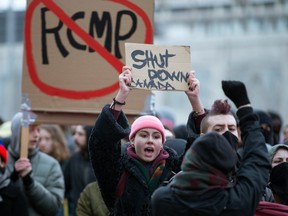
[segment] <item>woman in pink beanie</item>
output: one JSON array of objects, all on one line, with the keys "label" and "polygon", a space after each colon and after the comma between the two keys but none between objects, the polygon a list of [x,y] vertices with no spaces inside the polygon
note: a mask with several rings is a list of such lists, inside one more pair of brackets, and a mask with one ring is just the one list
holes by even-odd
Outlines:
[{"label": "woman in pink beanie", "polygon": [[[165,130],[163,125],[157,117],[149,115],[142,116],[136,119],[130,127],[122,108],[131,90],[130,85],[132,81],[131,67],[124,66],[122,72],[119,76],[119,90],[112,103],[105,106],[97,119],[89,141],[89,150],[91,162],[100,187],[103,199],[108,208],[111,215],[152,215],[151,204],[151,196],[155,189],[165,182],[169,181],[174,174],[179,171],[182,160],[182,155],[178,156],[176,152],[164,145],[165,139]],[[130,144],[121,150],[121,140],[129,137]],[[195,82],[188,82],[190,88],[195,90]],[[189,97],[189,93],[186,92]]]}]

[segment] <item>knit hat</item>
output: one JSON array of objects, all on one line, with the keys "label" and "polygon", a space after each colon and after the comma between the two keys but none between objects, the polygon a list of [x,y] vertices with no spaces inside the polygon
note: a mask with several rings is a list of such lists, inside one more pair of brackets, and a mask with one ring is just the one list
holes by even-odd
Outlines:
[{"label": "knit hat", "polygon": [[273,146],[272,146],[269,151],[270,160],[272,161],[275,155],[279,148],[282,148],[287,150],[288,152],[288,145],[284,144],[277,144]]},{"label": "knit hat", "polygon": [[181,165],[181,172],[176,173],[175,177],[170,184],[176,191],[176,193],[188,195],[188,191],[193,193],[194,190],[200,196],[202,195],[198,193],[208,193],[208,190],[214,190],[218,188],[228,188],[234,185],[230,184],[227,177],[234,171],[237,161],[237,156],[235,151],[228,142],[224,136],[220,135],[215,132],[209,132],[203,135],[202,135],[196,139],[192,145],[187,151],[184,157],[183,161]]},{"label": "knit hat", "polygon": [[7,163],[8,159],[8,154],[6,149],[3,143],[2,142],[1,138],[0,140],[0,155],[5,164]]},{"label": "knit hat", "polygon": [[161,133],[162,137],[162,142],[163,144],[166,140],[164,127],[162,123],[157,117],[149,115],[145,115],[138,118],[132,123],[131,127],[131,131],[129,137],[130,141],[133,138],[138,131],[144,128],[152,128],[157,130]]},{"label": "knit hat", "polygon": [[191,147],[203,161],[216,168],[225,174],[227,174],[231,171],[232,171],[236,164],[237,160],[237,156],[236,152],[232,148],[225,137],[214,132],[210,132],[204,135],[203,135],[196,139],[196,140],[192,145]]}]

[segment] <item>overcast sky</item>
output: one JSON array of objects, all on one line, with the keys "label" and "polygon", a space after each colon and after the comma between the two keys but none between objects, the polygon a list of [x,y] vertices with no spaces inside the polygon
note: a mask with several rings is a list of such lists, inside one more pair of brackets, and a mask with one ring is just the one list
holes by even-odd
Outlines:
[{"label": "overcast sky", "polygon": [[26,6],[26,0],[0,0],[0,11],[2,10],[6,10],[10,7],[14,9],[15,10],[25,10]]}]

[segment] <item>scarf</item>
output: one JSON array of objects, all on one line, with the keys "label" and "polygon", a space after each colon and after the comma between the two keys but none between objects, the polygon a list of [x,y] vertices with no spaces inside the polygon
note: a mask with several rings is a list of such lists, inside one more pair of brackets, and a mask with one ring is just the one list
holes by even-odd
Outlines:
[{"label": "scarf", "polygon": [[[147,163],[141,160],[139,156],[135,153],[135,148],[130,145],[127,149],[127,153],[129,157],[134,159],[133,162],[135,165],[140,171],[144,177],[146,183],[148,187],[150,193],[152,194],[159,184],[160,180],[166,164],[166,160],[169,156],[168,152],[162,149],[159,154],[155,159],[155,160],[150,163]],[[119,198],[123,195],[125,188],[126,179],[128,175],[128,171],[124,171],[120,178],[115,194],[115,199]]]},{"label": "scarf", "polygon": [[166,164],[166,160],[169,156],[168,152],[162,149],[160,151],[159,155],[150,163],[145,162],[141,160],[139,156],[136,154],[135,150],[136,149],[131,146],[130,145],[127,149],[127,153],[130,157],[135,159],[133,161],[137,167],[143,175],[148,186],[150,193],[152,194],[159,184],[160,178],[162,174]]},{"label": "scarf", "polygon": [[181,191],[198,191],[205,190],[205,191],[217,188],[226,188],[230,187],[229,182],[225,174],[218,169],[210,165],[201,159],[193,149],[190,149],[187,153],[184,159],[181,167],[182,171],[177,174],[176,175],[173,180],[170,184],[171,187],[178,189]]}]

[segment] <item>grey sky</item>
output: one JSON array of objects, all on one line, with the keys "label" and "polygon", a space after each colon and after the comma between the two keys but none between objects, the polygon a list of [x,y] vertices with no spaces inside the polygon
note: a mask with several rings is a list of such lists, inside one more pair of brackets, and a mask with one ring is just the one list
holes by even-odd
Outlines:
[{"label": "grey sky", "polygon": [[25,10],[26,6],[26,0],[1,0],[0,3],[0,11],[5,10],[6,10],[10,7],[14,10]]}]

